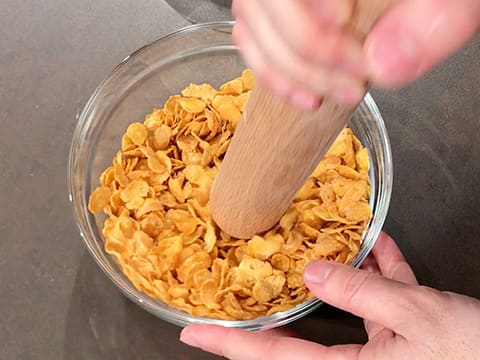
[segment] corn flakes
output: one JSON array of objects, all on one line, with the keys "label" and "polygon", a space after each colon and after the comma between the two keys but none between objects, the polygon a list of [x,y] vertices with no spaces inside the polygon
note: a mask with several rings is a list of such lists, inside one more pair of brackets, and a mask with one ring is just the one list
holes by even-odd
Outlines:
[{"label": "corn flakes", "polygon": [[121,139],[121,148],[114,157],[112,163],[100,176],[100,186],[91,193],[88,208],[93,213],[103,211],[107,216],[102,231],[105,241],[105,250],[117,260],[124,273],[139,290],[176,308],[197,316],[234,320],[245,320],[288,310],[313,296],[303,284],[302,272],[311,259],[323,259],[347,263],[352,262],[360,249],[362,234],[372,215],[369,204],[370,188],[368,152],[349,128],[344,129],[295,198],[287,211],[271,230],[248,239],[234,239],[216,226],[208,208],[209,191],[256,80],[251,70],[244,70],[241,76],[224,84],[217,90],[208,84],[191,84],[178,95],[171,96],[161,109],[155,109],[145,117],[144,123],[131,123]]}]

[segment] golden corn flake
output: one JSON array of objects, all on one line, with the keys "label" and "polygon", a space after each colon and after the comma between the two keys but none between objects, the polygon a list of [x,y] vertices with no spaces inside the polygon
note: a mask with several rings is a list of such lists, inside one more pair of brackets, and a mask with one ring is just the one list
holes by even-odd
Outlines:
[{"label": "golden corn flake", "polygon": [[247,246],[248,250],[248,254],[253,257],[263,260],[267,260],[271,255],[278,253],[281,249],[284,242],[283,237],[279,234],[267,234],[264,238],[260,236],[256,235],[251,238],[248,242]]},{"label": "golden corn flake", "polygon": [[158,150],[166,150],[169,146],[172,135],[172,130],[169,126],[165,125],[161,125],[155,129],[154,132],[154,139],[155,145]]},{"label": "golden corn flake", "polygon": [[223,84],[218,91],[209,84],[191,84],[178,95],[171,96],[161,109],[155,109],[145,117],[144,123],[130,123],[121,140],[121,148],[114,157],[112,163],[100,176],[100,186],[91,193],[88,208],[93,213],[103,211],[107,214],[103,229],[106,251],[117,260],[124,273],[139,290],[176,308],[197,316],[233,320],[245,320],[288,310],[313,296],[303,284],[302,272],[310,260],[319,259],[349,263],[354,260],[360,249],[363,233],[372,215],[369,204],[370,188],[368,152],[349,128],[343,130],[318,166],[297,194],[288,210],[273,228],[248,240],[233,238],[217,227],[210,214],[208,202],[211,187],[255,83],[251,70],[245,70],[240,77]]},{"label": "golden corn flake", "polygon": [[255,82],[255,78],[253,72],[249,69],[245,69],[242,73],[241,77],[243,85],[244,91],[248,91],[253,89]]},{"label": "golden corn flake", "polygon": [[178,104],[186,111],[190,113],[198,113],[203,112],[206,106],[206,103],[202,100],[198,98],[194,97],[188,97],[184,98],[180,98],[177,100],[177,104]]},{"label": "golden corn flake", "polygon": [[104,207],[108,205],[110,201],[110,197],[112,196],[112,191],[110,188],[106,187],[99,187],[93,192],[92,193],[89,199],[89,202],[88,207],[91,212],[96,212],[101,211]]},{"label": "golden corn flake", "polygon": [[210,101],[214,98],[217,93],[217,92],[211,85],[207,84],[203,84],[199,85],[191,83],[188,87],[183,90],[182,90],[181,94],[185,97],[191,97],[200,99],[206,101]]},{"label": "golden corn flake", "polygon": [[147,129],[146,128],[143,124],[139,123],[132,123],[127,129],[126,136],[129,137],[125,140],[128,142],[128,139],[130,139],[133,144],[138,145],[142,145],[145,141],[147,137],[148,133]]}]

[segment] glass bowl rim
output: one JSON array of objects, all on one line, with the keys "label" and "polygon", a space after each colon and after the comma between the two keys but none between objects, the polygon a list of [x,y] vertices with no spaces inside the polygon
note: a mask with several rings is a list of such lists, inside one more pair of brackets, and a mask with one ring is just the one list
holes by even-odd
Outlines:
[{"label": "glass bowl rim", "polygon": [[[182,34],[203,29],[232,28],[236,21],[218,21],[214,22],[192,24],[173,31],[139,48],[123,59],[98,85],[86,103],[78,118],[74,132],[68,160],[68,197],[71,204],[76,225],[84,244],[97,264],[107,276],[121,291],[127,297],[135,303],[164,320],[183,327],[188,323],[213,323],[224,326],[233,327],[238,327],[251,330],[272,328],[286,324],[306,315],[322,304],[321,300],[315,297],[303,302],[288,310],[249,320],[221,320],[210,318],[197,317],[169,306],[164,309],[160,308],[154,303],[158,301],[136,289],[145,299],[140,298],[137,294],[125,285],[121,279],[105,265],[95,248],[85,237],[88,229],[83,225],[81,211],[75,202],[75,189],[74,178],[77,149],[84,129],[89,126],[88,117],[102,89],[134,58],[141,55],[145,50],[154,46],[158,43]],[[387,215],[390,202],[393,183],[393,168],[390,142],[383,118],[371,94],[367,93],[362,101],[376,121],[381,137],[381,145],[385,159],[385,173],[390,175],[383,179],[384,184],[380,192],[383,198],[379,203],[381,207],[377,210],[381,216],[373,233],[374,237],[366,249],[358,254],[352,266],[358,268],[372,249],[380,232]],[[180,314],[172,317],[172,312]]]}]

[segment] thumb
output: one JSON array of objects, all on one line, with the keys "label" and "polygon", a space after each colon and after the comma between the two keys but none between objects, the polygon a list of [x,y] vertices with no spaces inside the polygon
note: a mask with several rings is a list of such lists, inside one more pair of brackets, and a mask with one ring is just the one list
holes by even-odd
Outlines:
[{"label": "thumb", "polygon": [[347,265],[333,262],[317,260],[309,263],[306,267],[304,273],[304,279],[305,283],[312,293],[321,300],[331,305],[378,324],[403,335],[408,332],[408,320],[416,317],[425,310],[422,306],[428,303],[422,291],[417,287],[382,277],[381,275],[372,273],[365,270],[359,270]]},{"label": "thumb", "polygon": [[385,87],[396,87],[404,85],[420,77],[457,50],[469,40],[480,29],[480,1],[476,0],[405,0],[400,2],[382,17],[367,38],[364,48],[364,56],[370,77],[374,85]]}]

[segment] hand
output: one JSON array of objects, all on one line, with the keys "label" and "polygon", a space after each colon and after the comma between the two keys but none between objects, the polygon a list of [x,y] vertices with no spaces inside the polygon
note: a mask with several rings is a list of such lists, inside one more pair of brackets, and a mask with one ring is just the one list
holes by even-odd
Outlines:
[{"label": "hand", "polygon": [[247,64],[256,72],[258,78],[276,93],[307,109],[315,109],[319,105],[322,95],[328,95],[336,101],[353,105],[359,102],[365,93],[365,79],[369,79],[374,85],[388,88],[401,86],[419,78],[458,49],[480,29],[480,0],[400,0],[385,13],[375,26],[363,44],[344,27],[354,10],[355,0],[234,0],[232,10],[236,18],[233,34],[234,40],[238,44]]},{"label": "hand", "polygon": [[286,359],[323,359],[327,360],[374,359],[402,360],[407,359],[480,359],[480,326],[478,322],[480,315],[480,301],[461,295],[439,291],[418,285],[414,274],[392,239],[387,234],[382,234],[377,241],[372,253],[364,264],[364,270],[357,270],[345,265],[321,261],[310,262],[305,271],[304,279],[308,287],[314,294],[325,302],[364,318],[369,340],[365,345],[354,344],[348,345],[326,346],[291,337],[263,332],[256,333],[210,325],[193,325],[184,329],[181,334],[181,340],[188,344],[233,360],[257,360],[264,359],[266,353],[270,359]]}]

